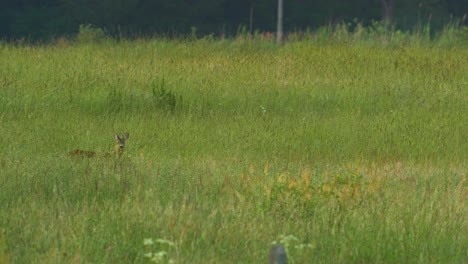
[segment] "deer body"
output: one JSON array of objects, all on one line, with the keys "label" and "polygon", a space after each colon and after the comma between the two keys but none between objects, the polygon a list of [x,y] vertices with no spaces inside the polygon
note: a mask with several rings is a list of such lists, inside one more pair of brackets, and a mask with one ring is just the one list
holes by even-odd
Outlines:
[{"label": "deer body", "polygon": [[[68,156],[73,157],[78,157],[89,158],[99,156],[99,154],[100,154],[105,157],[110,157],[111,155],[110,153],[98,153],[94,151],[75,149],[68,153]],[[125,134],[121,136],[117,134],[115,134],[115,146],[114,148],[116,157],[120,157],[123,153],[125,147],[126,141],[129,137],[129,133],[125,133]]]}]

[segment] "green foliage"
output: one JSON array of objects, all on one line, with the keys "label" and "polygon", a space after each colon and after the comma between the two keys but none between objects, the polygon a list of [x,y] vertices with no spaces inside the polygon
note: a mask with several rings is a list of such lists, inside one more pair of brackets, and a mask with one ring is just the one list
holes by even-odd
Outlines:
[{"label": "green foliage", "polygon": [[[158,239],[154,240],[150,238],[144,239],[144,245],[148,248],[149,252],[145,253],[145,257],[146,257],[151,261],[157,263],[176,263],[176,259],[178,256],[177,248],[175,244],[171,241],[163,239]],[[174,256],[176,258],[170,258]]]},{"label": "green foliage", "polygon": [[431,29],[431,24],[425,24],[421,29],[407,30],[396,29],[395,26],[388,25],[379,21],[372,21],[366,26],[361,22],[354,18],[351,22],[325,26],[321,27],[315,31],[299,32],[293,33],[288,35],[288,40],[292,42],[307,40],[327,45],[331,43],[340,44],[355,44],[360,45],[397,47],[412,46],[425,46],[450,47],[463,46],[464,40],[463,27],[457,26],[458,23],[447,24],[442,31],[434,34]]},{"label": "green foliage", "polygon": [[115,88],[113,88],[109,93],[107,97],[108,106],[107,110],[108,108],[109,113],[119,113],[123,108],[124,103],[124,99],[122,93],[119,89]]},{"label": "green foliage", "polygon": [[178,95],[176,95],[173,91],[166,89],[166,84],[164,79],[160,80],[162,81],[157,82],[153,82],[152,89],[152,97],[154,106],[157,108],[171,112],[175,112],[176,106],[180,106],[182,102],[182,96]]},{"label": "green foliage", "polygon": [[[143,39],[132,41],[75,43],[68,45],[36,46],[0,44],[0,134],[0,263],[146,263],[150,261],[185,263],[255,263],[266,261],[273,240],[285,245],[291,263],[363,263],[466,262],[467,236],[461,231],[467,226],[466,203],[467,118],[466,114],[467,56],[466,45],[426,43],[419,36],[405,32],[374,32],[358,24],[339,29],[324,28],[323,38],[312,32],[282,46],[275,46],[267,35],[247,36],[232,40],[194,39],[176,41]],[[102,153],[113,152],[114,132],[127,131],[131,134],[122,157],[71,158],[66,154],[77,148]]]},{"label": "green foliage", "polygon": [[[119,39],[150,36],[199,37],[213,35],[227,37],[240,34],[241,29],[252,24],[252,31],[273,32],[276,27],[276,2],[269,0],[207,0],[193,1],[171,0],[103,0],[99,1],[81,0],[50,0],[46,1],[23,0],[19,1],[4,1],[0,3],[0,39],[23,40],[34,42],[73,36],[81,25],[93,24],[98,28],[105,29],[106,36],[111,36]],[[441,0],[436,1],[404,0],[381,1],[357,0],[352,1],[340,0],[330,0],[328,1],[288,1],[285,5],[285,32],[314,30],[324,25],[337,25],[350,22],[357,18],[366,27],[371,26],[374,20],[383,20],[384,5],[394,3],[393,11],[390,15],[392,20],[390,25],[396,30],[407,31],[416,26],[422,31],[422,25],[431,25],[429,34],[433,35],[434,31],[440,32],[447,23],[451,23],[455,18],[460,19],[466,16],[467,5],[464,1]],[[465,25],[465,21],[461,21],[460,25]]]},{"label": "green foliage", "polygon": [[104,41],[107,37],[106,38],[106,34],[103,29],[94,26],[89,24],[83,24],[79,26],[79,31],[77,35],[76,36],[76,41],[79,43],[92,43]]}]

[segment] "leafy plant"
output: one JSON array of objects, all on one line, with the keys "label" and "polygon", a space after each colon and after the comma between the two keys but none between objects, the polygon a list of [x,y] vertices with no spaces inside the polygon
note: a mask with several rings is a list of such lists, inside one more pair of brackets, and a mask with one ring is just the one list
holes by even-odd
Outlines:
[{"label": "leafy plant", "polygon": [[102,28],[96,27],[90,24],[81,24],[79,27],[79,31],[76,37],[76,39],[78,43],[93,43],[103,41],[107,37],[105,32]]},{"label": "leafy plant", "polygon": [[175,263],[178,258],[178,249],[175,243],[169,240],[163,239],[158,239],[154,240],[151,238],[147,238],[143,240],[147,251],[144,255],[147,258],[152,262],[157,263]]},{"label": "leafy plant", "polygon": [[177,106],[181,104],[182,100],[182,96],[178,95],[177,95],[172,91],[166,88],[166,84],[165,79],[162,79],[162,80],[158,82],[154,82],[152,86],[152,93],[153,105],[157,108],[167,111],[172,112],[174,112]]},{"label": "leafy plant", "polygon": [[114,88],[108,93],[107,100],[108,107],[107,109],[109,113],[116,113],[120,112],[123,108],[124,102],[123,96],[121,90],[117,89],[118,88]]}]

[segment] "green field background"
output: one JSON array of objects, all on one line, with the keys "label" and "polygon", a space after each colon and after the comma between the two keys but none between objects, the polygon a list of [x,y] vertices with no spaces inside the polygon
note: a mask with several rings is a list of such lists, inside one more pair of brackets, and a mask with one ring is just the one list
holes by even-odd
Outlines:
[{"label": "green field background", "polygon": [[[447,47],[363,45],[298,41],[279,46],[266,42],[241,39],[225,41],[201,40],[188,41],[162,40],[106,41],[99,43],[59,43],[45,46],[0,45],[0,263],[143,263],[153,261],[163,263],[266,263],[269,249],[274,240],[286,245],[290,263],[466,263],[468,259],[468,219],[466,170],[468,150],[468,49],[464,46]],[[123,158],[83,158],[66,156],[70,150],[79,149],[107,153],[113,151],[114,133],[130,133]]]}]

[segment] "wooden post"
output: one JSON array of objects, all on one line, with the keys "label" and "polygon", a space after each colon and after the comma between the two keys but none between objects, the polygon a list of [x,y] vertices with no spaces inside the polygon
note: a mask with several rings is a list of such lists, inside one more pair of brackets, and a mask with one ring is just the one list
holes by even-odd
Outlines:
[{"label": "wooden post", "polygon": [[249,25],[249,31],[251,38],[253,35],[253,20],[254,8],[254,4],[252,3],[250,7]]},{"label": "wooden post", "polygon": [[277,28],[277,43],[281,44],[283,41],[283,0],[278,0],[278,9]]}]

